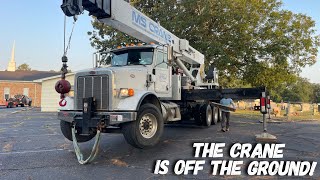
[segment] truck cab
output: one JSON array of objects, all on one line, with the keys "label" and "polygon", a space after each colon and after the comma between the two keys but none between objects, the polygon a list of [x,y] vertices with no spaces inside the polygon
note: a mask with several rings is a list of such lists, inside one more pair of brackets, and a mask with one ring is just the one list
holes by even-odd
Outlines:
[{"label": "truck cab", "polygon": [[108,52],[100,53],[97,57],[96,62],[96,67],[102,70],[110,70],[115,74],[115,83],[118,87],[129,88],[133,88],[137,91],[149,91],[155,93],[159,98],[166,97],[171,97],[171,91],[170,87],[171,77],[171,67],[168,63],[167,53],[165,48],[162,46],[150,45],[145,46],[134,46],[118,48]]},{"label": "truck cab", "polygon": [[[172,68],[168,61],[167,50],[164,46],[150,45],[136,46],[122,47],[109,51],[95,54],[95,67],[93,68],[81,71],[75,74],[75,92],[74,103],[74,110],[62,110],[58,113],[58,117],[61,121],[61,129],[64,135],[70,140],[72,140],[70,129],[72,125],[76,126],[80,142],[89,140],[95,135],[98,124],[103,124],[106,129],[111,126],[121,129],[129,143],[136,147],[144,148],[142,147],[153,145],[160,136],[162,132],[164,121],[168,120],[167,109],[160,100],[172,98]],[[141,142],[131,140],[137,130],[139,133]],[[171,119],[177,118],[181,119],[178,111]]]}]

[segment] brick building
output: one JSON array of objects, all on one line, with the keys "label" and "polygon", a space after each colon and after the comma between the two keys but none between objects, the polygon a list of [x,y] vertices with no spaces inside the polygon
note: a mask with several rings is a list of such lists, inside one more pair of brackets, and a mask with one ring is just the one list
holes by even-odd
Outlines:
[{"label": "brick building", "polygon": [[1,105],[5,104],[5,100],[15,95],[20,94],[25,95],[31,98],[32,98],[32,106],[36,106],[40,108],[41,102],[42,87],[41,82],[37,81],[37,80],[57,75],[61,73],[54,72],[40,71],[0,71],[0,105]]}]

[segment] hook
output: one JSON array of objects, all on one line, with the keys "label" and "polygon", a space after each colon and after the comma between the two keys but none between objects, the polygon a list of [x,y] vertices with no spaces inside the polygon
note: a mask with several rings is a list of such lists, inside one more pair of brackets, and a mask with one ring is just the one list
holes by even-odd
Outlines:
[{"label": "hook", "polygon": [[67,103],[68,102],[64,99],[61,99],[59,103],[59,104],[61,107],[65,107]]}]

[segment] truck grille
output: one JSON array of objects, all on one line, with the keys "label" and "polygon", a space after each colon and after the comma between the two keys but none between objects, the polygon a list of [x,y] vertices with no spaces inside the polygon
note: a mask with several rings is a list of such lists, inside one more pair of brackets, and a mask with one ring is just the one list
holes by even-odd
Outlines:
[{"label": "truck grille", "polygon": [[78,77],[77,81],[76,102],[76,108],[78,109],[82,109],[83,105],[83,98],[94,97],[96,100],[97,110],[106,110],[108,109],[109,101],[109,96],[108,91],[109,93],[109,87],[108,82],[109,84],[109,79],[107,75],[102,75],[104,76],[82,76]]}]

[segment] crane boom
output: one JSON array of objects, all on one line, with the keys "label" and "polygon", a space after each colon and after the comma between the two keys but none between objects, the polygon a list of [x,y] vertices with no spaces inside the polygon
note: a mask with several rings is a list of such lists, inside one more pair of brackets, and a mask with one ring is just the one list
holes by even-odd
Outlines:
[{"label": "crane boom", "polygon": [[64,0],[61,7],[67,16],[72,16],[77,15],[81,13],[82,9],[89,11],[90,15],[96,16],[99,21],[115,28],[122,32],[123,32],[146,43],[155,42],[164,45],[171,46],[173,50],[173,56],[186,62],[190,64],[204,64],[204,55],[189,45],[189,43],[187,40],[178,38],[178,37],[167,30],[158,23],[154,21],[132,6],[129,3],[122,0]]}]

